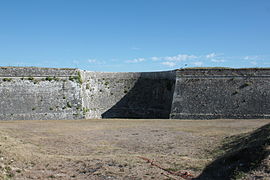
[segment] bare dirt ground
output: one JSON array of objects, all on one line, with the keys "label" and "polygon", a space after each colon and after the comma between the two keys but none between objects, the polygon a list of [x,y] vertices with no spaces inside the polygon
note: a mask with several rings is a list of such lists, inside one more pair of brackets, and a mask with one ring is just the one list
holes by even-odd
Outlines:
[{"label": "bare dirt ground", "polygon": [[[163,170],[151,165],[137,156],[147,157],[163,167],[173,171],[180,170],[186,170],[196,176],[200,174],[205,166],[214,159],[210,152],[217,147],[224,138],[234,135],[249,132],[270,122],[270,120],[257,119],[253,120],[148,120],[139,119],[137,120],[125,119],[103,119],[101,120],[72,120],[50,121],[4,121],[0,122],[0,179],[95,179],[99,180],[110,179],[124,179],[128,180],[133,179],[170,179]],[[178,178],[171,176],[171,180]]]}]

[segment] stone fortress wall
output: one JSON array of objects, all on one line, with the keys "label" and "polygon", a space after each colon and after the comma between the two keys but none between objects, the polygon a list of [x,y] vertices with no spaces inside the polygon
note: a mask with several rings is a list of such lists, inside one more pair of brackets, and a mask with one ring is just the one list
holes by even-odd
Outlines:
[{"label": "stone fortress wall", "polygon": [[37,120],[44,119],[71,119],[84,118],[78,111],[81,107],[82,102],[81,97],[80,85],[78,82],[78,70],[74,69],[63,69],[41,68],[26,68],[2,67],[0,70],[0,120],[19,120],[30,119],[28,120],[37,119]]},{"label": "stone fortress wall", "polygon": [[71,69],[24,67],[2,67],[0,70],[0,120],[49,119],[59,120],[64,119],[107,118],[131,118],[182,119],[190,118],[199,119],[222,118],[270,118],[270,69],[183,69],[171,71],[158,72],[128,73],[117,73],[95,72],[85,71],[77,69]]},{"label": "stone fortress wall", "polygon": [[116,73],[94,72],[81,72],[83,81],[82,88],[82,95],[83,105],[87,111],[86,114],[86,118],[169,118],[170,114],[175,80],[175,71],[145,73]]},{"label": "stone fortress wall", "polygon": [[270,69],[184,69],[176,71],[176,87],[174,93],[170,118],[175,119],[191,118],[192,119],[227,118],[241,118],[245,119],[250,118],[270,118]]}]

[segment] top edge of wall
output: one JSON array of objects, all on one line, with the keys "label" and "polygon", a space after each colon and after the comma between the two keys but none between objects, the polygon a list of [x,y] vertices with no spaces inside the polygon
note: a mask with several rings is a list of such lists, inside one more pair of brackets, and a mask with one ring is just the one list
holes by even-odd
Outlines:
[{"label": "top edge of wall", "polygon": [[174,74],[188,76],[209,76],[218,75],[223,76],[221,75],[228,76],[243,76],[247,75],[252,76],[270,76],[270,68],[237,68],[215,67],[188,68],[178,69],[167,71],[140,72],[98,72],[92,71],[82,70],[75,68],[57,68],[35,67],[15,67],[9,66],[11,67],[0,67],[0,77],[40,77],[55,76],[62,77],[73,76],[77,76],[79,72],[91,73],[96,74],[108,74],[106,75],[120,74],[124,75],[127,74],[134,75],[138,75],[142,77],[146,77],[156,75],[169,74],[173,75]]},{"label": "top edge of wall", "polygon": [[137,79],[141,78],[148,79],[175,79],[176,75],[176,71],[166,71],[148,72],[100,72],[84,71],[80,71],[82,72],[81,74],[83,78],[84,79],[99,78],[112,79],[116,78],[129,79]]},{"label": "top edge of wall", "polygon": [[60,77],[77,76],[79,70],[74,68],[53,68],[35,67],[0,67],[0,77],[42,77],[55,76]]},{"label": "top edge of wall", "polygon": [[231,70],[235,71],[242,70],[266,70],[270,71],[270,67],[268,68],[258,68],[260,67],[256,68],[237,68],[221,67],[193,67],[195,68],[189,67],[191,68],[187,68],[175,69],[177,71],[187,71],[194,70],[198,71],[207,70],[214,70],[212,71],[219,70]]},{"label": "top edge of wall", "polygon": [[63,70],[76,70],[79,68],[59,68],[45,67],[41,67],[31,66],[27,67],[17,66],[0,66],[0,69],[48,69],[46,70],[50,69]]},{"label": "top edge of wall", "polygon": [[176,72],[177,76],[263,76],[270,77],[270,68],[187,68],[185,69],[177,69]]},{"label": "top edge of wall", "polygon": [[155,73],[171,73],[177,71],[175,70],[160,71],[156,71],[142,72],[111,72],[101,71],[97,71],[81,70],[80,68],[80,71],[88,73],[101,73],[116,74],[114,73],[123,74],[140,74]]}]

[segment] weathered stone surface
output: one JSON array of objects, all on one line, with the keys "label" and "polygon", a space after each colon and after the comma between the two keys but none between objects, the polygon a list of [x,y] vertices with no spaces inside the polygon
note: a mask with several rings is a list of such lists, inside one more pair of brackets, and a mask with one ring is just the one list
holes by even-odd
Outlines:
[{"label": "weathered stone surface", "polygon": [[62,77],[77,76],[78,71],[77,69],[67,68],[47,68],[29,67],[0,67],[0,77],[55,77]]},{"label": "weathered stone surface", "polygon": [[143,73],[112,73],[83,71],[75,69],[40,68],[3,67],[0,70],[0,120],[43,119],[72,119],[95,118],[171,118],[176,119],[191,118],[195,119],[222,118],[270,118],[270,69],[184,69],[172,71]]},{"label": "weathered stone surface", "polygon": [[[21,74],[16,74],[16,70],[21,73],[22,68],[9,68],[9,74],[1,74],[6,77],[0,77],[0,119],[4,120],[45,119],[74,119],[83,118],[82,111],[80,85],[77,81],[72,78],[78,76],[78,72],[64,70],[63,74],[59,74],[56,69],[43,69],[39,71],[40,68],[34,69],[33,67],[30,73],[29,68]],[[28,77],[21,77],[22,74]],[[53,77],[53,75],[58,75],[60,76]],[[63,72],[61,69],[60,72]]]},{"label": "weathered stone surface", "polygon": [[189,118],[195,119],[200,118],[200,119],[217,118],[270,118],[270,69],[264,69],[202,69],[192,70],[186,69],[188,70],[181,70],[176,72],[176,83],[172,106],[172,109],[170,117],[178,119]]},{"label": "weathered stone surface", "polygon": [[88,111],[86,114],[86,118],[169,118],[175,81],[175,71],[169,71],[167,72],[139,73],[114,73],[92,72],[87,72],[81,73],[83,77],[82,93],[83,105]]}]

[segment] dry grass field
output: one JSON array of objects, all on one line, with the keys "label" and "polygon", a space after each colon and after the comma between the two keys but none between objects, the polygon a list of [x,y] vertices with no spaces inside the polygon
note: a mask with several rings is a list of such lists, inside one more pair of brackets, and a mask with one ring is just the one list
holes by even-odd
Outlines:
[{"label": "dry grass field", "polygon": [[[123,119],[103,119],[101,120],[91,120],[27,121],[4,121],[0,122],[0,179],[95,179],[99,180],[108,179],[124,179],[128,180],[133,179],[180,179],[182,178],[171,175],[139,158],[138,156],[146,157],[152,160],[157,164],[171,171],[185,170],[198,177],[202,170],[219,155],[224,154],[223,149],[219,149],[224,141],[241,134],[251,132],[264,125],[270,123],[270,120],[257,119],[253,120],[167,120]],[[262,179],[268,177],[267,173]],[[245,176],[239,176],[240,179]]]}]

